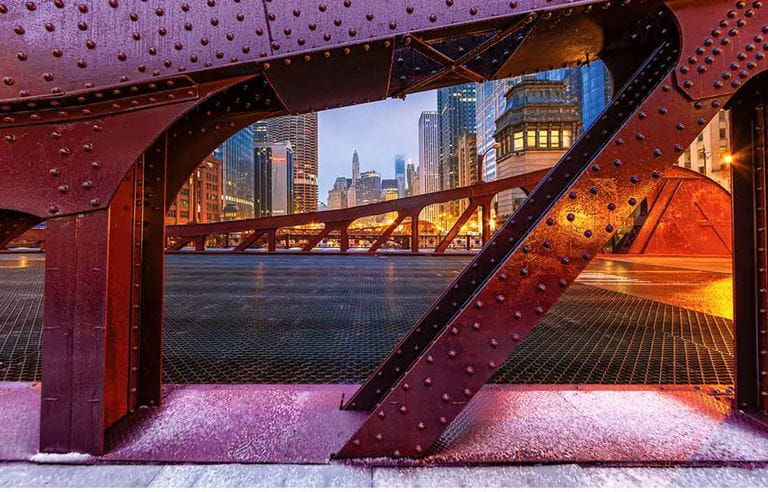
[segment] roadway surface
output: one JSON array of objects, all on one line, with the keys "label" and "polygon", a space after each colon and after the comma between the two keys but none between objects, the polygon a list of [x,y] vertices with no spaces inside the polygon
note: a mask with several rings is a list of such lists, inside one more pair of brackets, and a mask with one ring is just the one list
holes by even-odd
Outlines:
[{"label": "roadway surface", "polygon": [[[225,255],[173,255],[167,257],[165,377],[167,383],[335,384],[360,382],[468,262],[469,256],[424,257],[391,256],[385,257]],[[598,258],[497,373],[494,383],[535,384],[635,384],[732,385],[731,281],[727,261],[720,259],[621,258],[619,262],[614,258]],[[40,379],[39,348],[42,319],[43,255],[0,255],[0,381],[31,381]]]}]

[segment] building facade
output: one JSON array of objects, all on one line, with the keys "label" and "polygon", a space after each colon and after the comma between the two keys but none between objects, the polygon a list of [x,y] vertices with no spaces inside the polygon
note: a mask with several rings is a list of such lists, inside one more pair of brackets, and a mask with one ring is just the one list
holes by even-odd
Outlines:
[{"label": "building facade", "polygon": [[602,113],[605,109],[612,96],[613,90],[613,84],[609,73],[603,62],[596,61],[578,69],[581,77],[580,98],[580,105],[582,124],[583,129],[589,128],[592,124]]},{"label": "building facade", "polygon": [[267,120],[267,130],[270,142],[290,142],[295,154],[295,160],[293,184],[294,188],[294,213],[313,212],[317,210],[319,197],[317,180],[318,176],[318,117],[316,113],[295,116],[291,115],[274,118]]},{"label": "building facade", "polygon": [[[432,193],[440,190],[439,163],[439,133],[438,116],[437,112],[423,112],[420,116],[418,129],[419,135],[419,172],[418,177],[419,185],[418,190],[420,194]],[[434,224],[439,214],[439,206],[429,206],[424,209],[419,217],[423,220]]]},{"label": "building facade", "polygon": [[407,186],[406,187],[406,196],[414,196],[419,194],[418,188],[417,169],[415,164],[412,159],[408,159],[406,169]]},{"label": "building facade", "polygon": [[380,174],[374,171],[369,171],[361,174],[357,184],[356,197],[357,201],[356,206],[364,205],[381,201],[382,193],[382,186]]},{"label": "building facade", "polygon": [[202,162],[194,171],[182,188],[168,210],[165,221],[166,225],[182,225],[190,223],[203,223],[218,222],[223,220],[222,187],[223,177],[223,168],[221,160],[211,155]]},{"label": "building facade", "polygon": [[675,165],[696,171],[709,177],[727,189],[731,190],[730,167],[728,158],[732,152],[730,138],[730,113],[726,111],[721,111],[718,116],[711,121],[688,149],[686,149]]},{"label": "building facade", "polygon": [[495,147],[496,119],[507,109],[506,93],[514,85],[526,79],[563,81],[568,84],[567,92],[569,97],[578,101],[582,122],[582,128],[588,128],[605,108],[613,93],[612,81],[603,62],[595,61],[588,65],[578,68],[553,70],[523,77],[516,77],[477,84],[477,104],[476,127],[478,154],[483,156],[482,171],[484,180],[489,181],[496,179],[496,169],[497,151]]},{"label": "building facade", "polygon": [[[569,96],[566,82],[544,80],[526,79],[513,86],[507,93],[507,108],[497,121],[495,139],[499,143],[497,180],[552,167],[572,145],[581,130],[580,110],[577,102]],[[508,190],[500,193],[497,200],[497,215],[504,217],[510,216],[526,196],[521,190]]]},{"label": "building facade", "polygon": [[352,171],[351,186],[348,187],[347,198],[348,206],[353,207],[357,205],[357,184],[360,178],[360,162],[358,153],[356,150],[353,152],[352,165]]},{"label": "building facade", "polygon": [[458,187],[470,186],[478,182],[479,178],[478,169],[478,158],[476,136],[474,133],[464,133],[459,137],[457,149],[458,167]]},{"label": "building facade", "polygon": [[404,155],[395,155],[395,178],[398,184],[398,191],[400,197],[406,197],[406,189],[407,185],[406,180],[406,161]]},{"label": "building facade", "polygon": [[464,133],[474,133],[476,122],[476,89],[474,84],[464,84],[438,90],[437,94],[438,112],[439,153],[439,164],[440,190],[447,190],[456,188],[458,184],[458,168],[457,147],[459,137]]},{"label": "building facade", "polygon": [[333,210],[338,209],[343,209],[348,207],[348,185],[350,180],[344,177],[338,177],[335,182],[333,188],[328,193],[328,200],[327,204],[329,209]]},{"label": "building facade", "polygon": [[485,82],[477,85],[476,135],[477,153],[483,156],[482,172],[484,181],[493,181],[496,177],[496,163],[497,153],[495,146],[496,119],[503,113],[506,105],[506,94],[515,79],[510,78]]},{"label": "building facade", "polygon": [[245,219],[254,217],[254,205],[253,201],[254,193],[254,143],[252,127],[249,126],[240,131],[225,142],[214,152],[214,156],[221,160],[223,164],[223,196],[224,206],[235,215],[234,219]]},{"label": "building facade", "polygon": [[381,181],[382,192],[381,199],[383,201],[395,200],[400,198],[399,189],[399,181],[396,179],[385,179]]},{"label": "building facade", "polygon": [[262,120],[257,122],[252,125],[254,147],[260,147],[269,144],[270,140],[268,128],[268,124],[266,120]]},{"label": "building facade", "polygon": [[267,144],[255,149],[255,180],[254,185],[255,193],[254,200],[256,217],[267,217],[289,215],[294,213],[294,198],[295,194],[293,177],[295,173],[295,154],[289,142]]}]

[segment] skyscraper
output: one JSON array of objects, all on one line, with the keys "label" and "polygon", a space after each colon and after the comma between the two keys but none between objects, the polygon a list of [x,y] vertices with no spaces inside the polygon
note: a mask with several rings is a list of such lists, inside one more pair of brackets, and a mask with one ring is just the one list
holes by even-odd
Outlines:
[{"label": "skyscraper", "polygon": [[253,124],[252,128],[254,140],[254,146],[258,147],[266,145],[270,143],[270,140],[268,130],[268,125],[266,120],[262,120]]},{"label": "skyscraper", "polygon": [[352,165],[352,176],[351,185],[348,190],[347,197],[347,202],[349,207],[355,207],[357,204],[357,184],[360,178],[360,163],[358,153],[356,150],[353,152]]},{"label": "skyscraper", "polygon": [[418,194],[417,172],[415,164],[412,159],[408,159],[406,167],[406,175],[407,181],[406,192],[406,196],[414,196]]},{"label": "skyscraper", "polygon": [[[438,114],[435,112],[423,112],[420,117],[419,122],[419,193],[422,194],[435,192],[440,190],[439,172],[438,168],[439,154]],[[421,219],[429,222],[434,223],[439,212],[439,207],[435,206],[429,206],[421,213]]]},{"label": "skyscraper", "polygon": [[476,85],[470,83],[437,90],[438,105],[439,147],[439,163],[440,185],[442,190],[452,189],[458,186],[458,162],[456,153],[458,138],[464,133],[475,133],[476,121]]},{"label": "skyscraper", "polygon": [[473,133],[464,133],[459,138],[457,147],[458,165],[458,186],[461,187],[471,186],[477,182],[479,178],[478,173],[478,159],[476,143],[476,135]]},{"label": "skyscraper", "polygon": [[381,201],[382,195],[381,175],[374,171],[363,172],[357,184],[357,206],[364,205]]},{"label": "skyscraper", "polygon": [[395,178],[397,182],[397,186],[399,197],[406,197],[406,163],[405,158],[402,154],[395,155]]},{"label": "skyscraper", "polygon": [[252,127],[249,126],[237,133],[225,142],[214,152],[214,156],[220,159],[223,163],[223,203],[237,219],[254,218],[254,141]]},{"label": "skyscraper", "polygon": [[221,186],[222,180],[222,162],[212,155],[206,158],[193,172],[180,191],[166,213],[165,225],[181,225],[189,223],[196,223],[217,222],[222,220]]},{"label": "skyscraper", "polygon": [[381,199],[384,201],[395,200],[399,198],[399,184],[398,180],[394,179],[385,179],[381,181],[382,194]]},{"label": "skyscraper", "polygon": [[358,153],[356,150],[353,152],[352,167],[352,179],[354,185],[360,178],[360,162]]},{"label": "skyscraper", "polygon": [[579,69],[581,77],[581,112],[583,128],[588,128],[600,115],[604,110],[613,93],[612,81],[603,62],[596,61]]},{"label": "skyscraper", "polygon": [[478,84],[477,91],[476,129],[477,145],[477,153],[484,156],[482,167],[482,176],[485,181],[492,181],[496,179],[496,159],[497,153],[494,147],[495,143],[494,136],[496,130],[495,121],[502,114],[506,105],[506,94],[515,79],[509,78],[500,80],[494,80]]},{"label": "skyscraper", "polygon": [[270,142],[290,142],[295,153],[294,182],[294,213],[313,212],[317,210],[318,202],[318,187],[317,183],[318,171],[318,118],[316,113],[295,116],[283,116],[267,120],[267,126]]},{"label": "skyscraper", "polygon": [[347,208],[348,204],[348,179],[344,177],[338,177],[335,182],[333,189],[329,190],[328,195],[328,200],[327,204],[329,209],[334,210]]},{"label": "skyscraper", "polygon": [[255,194],[255,207],[257,217],[264,217],[288,215],[293,213],[293,199],[294,195],[293,184],[295,154],[292,149],[290,142],[283,142],[266,145],[255,149],[255,180],[254,184]]}]

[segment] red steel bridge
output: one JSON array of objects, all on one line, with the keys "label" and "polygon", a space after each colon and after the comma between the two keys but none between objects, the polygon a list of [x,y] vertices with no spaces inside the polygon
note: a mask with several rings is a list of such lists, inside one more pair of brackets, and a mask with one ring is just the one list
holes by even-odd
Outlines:
[{"label": "red steel bridge", "polygon": [[365,417],[336,457],[422,457],[429,449],[646,196],[654,194],[671,166],[717,112],[728,107],[734,114],[733,216],[735,261],[736,405],[740,410],[765,411],[768,406],[768,337],[766,325],[766,115],[768,8],[762,1],[712,0],[263,0],[162,1],[158,0],[0,1],[0,175],[0,242],[42,221],[47,221],[40,451],[102,454],[107,430],[142,406],[161,406],[164,212],[195,166],[221,142],[253,121],[283,114],[297,114],[394,97],[468,81],[477,82],[603,59],[618,89],[608,108],[532,191],[523,205],[497,232],[353,396],[344,402],[345,409]]},{"label": "red steel bridge", "polygon": [[[370,243],[363,254],[374,254],[394,239],[397,245],[407,244],[412,253],[421,252],[422,237],[419,218],[425,208],[458,199],[466,201],[467,206],[444,236],[439,237],[432,254],[444,254],[472,217],[482,210],[479,227],[481,244],[486,244],[491,235],[491,208],[494,197],[501,191],[518,188],[527,194],[547,175],[547,169],[486,183],[481,182],[471,186],[346,209],[215,223],[166,226],[166,237],[174,242],[166,251],[179,252],[192,243],[196,252],[204,252],[211,237],[224,238],[223,243],[228,250],[230,233],[241,238],[231,252],[242,253],[263,243],[267,252],[278,252],[280,230],[288,247],[293,236],[302,241],[300,252],[311,253],[322,241],[333,238],[340,246],[329,252],[350,253],[350,239],[354,237],[364,244]],[[675,167],[666,172],[654,193],[647,195],[644,209],[635,217],[631,217],[626,226],[613,251],[634,254],[685,256],[731,256],[731,200],[728,192],[709,178],[684,168]],[[395,218],[380,232],[366,227],[361,232],[352,227],[357,220],[391,214]],[[407,220],[410,229],[407,236],[395,232]],[[315,230],[301,231],[302,226],[316,226]],[[38,234],[30,234],[29,240],[34,241]]]}]

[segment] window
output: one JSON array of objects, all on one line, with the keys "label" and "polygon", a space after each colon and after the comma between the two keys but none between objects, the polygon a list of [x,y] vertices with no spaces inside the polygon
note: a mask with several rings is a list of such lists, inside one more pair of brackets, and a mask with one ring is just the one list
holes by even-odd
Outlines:
[{"label": "window", "polygon": [[550,133],[549,137],[550,141],[550,146],[553,148],[559,148],[561,147],[560,136],[560,131],[558,130],[551,130]]},{"label": "window", "polygon": [[518,131],[513,134],[514,143],[514,148],[513,146],[514,151],[519,151],[523,150],[524,146],[524,135],[522,131]]},{"label": "window", "polygon": [[528,148],[536,148],[536,131],[532,130],[528,130],[527,133],[527,141],[526,143]]},{"label": "window", "polygon": [[572,142],[572,130],[568,129],[563,129],[562,134],[562,144],[564,148],[568,148],[571,146]]},{"label": "window", "polygon": [[549,148],[548,131],[546,130],[539,130],[538,133],[539,147],[542,148]]}]

